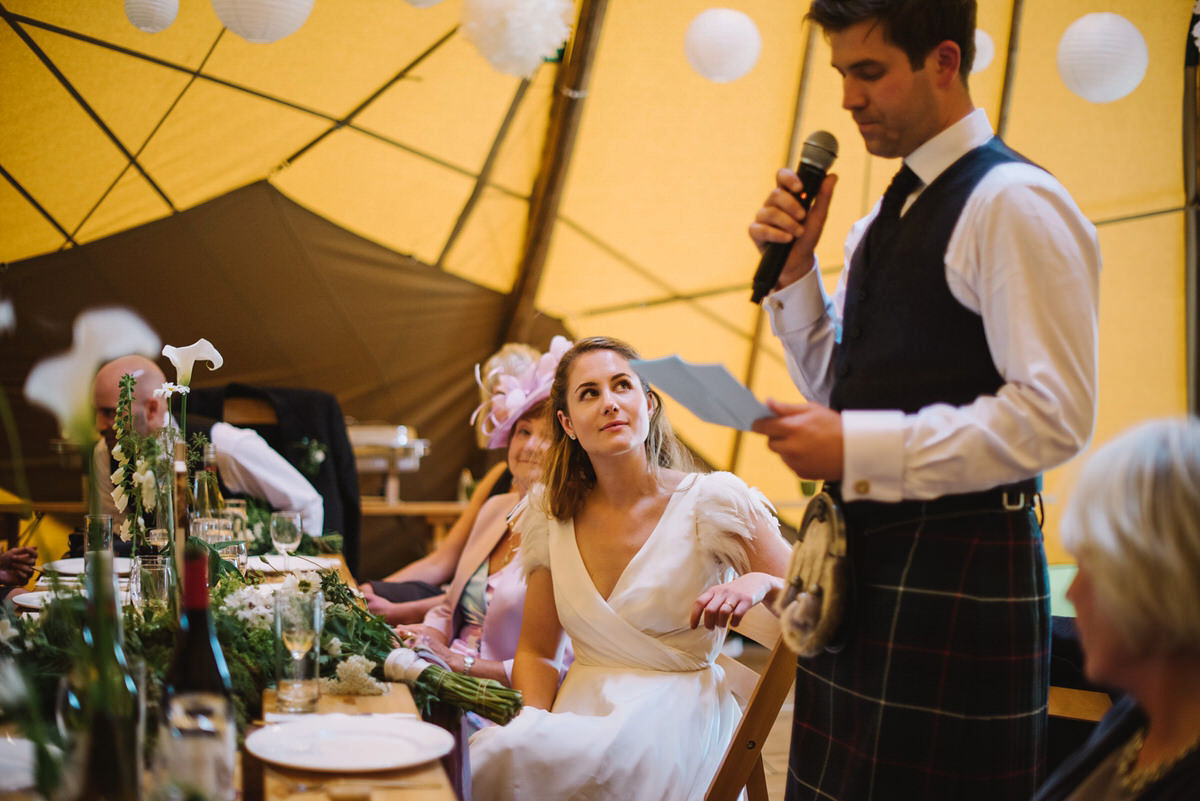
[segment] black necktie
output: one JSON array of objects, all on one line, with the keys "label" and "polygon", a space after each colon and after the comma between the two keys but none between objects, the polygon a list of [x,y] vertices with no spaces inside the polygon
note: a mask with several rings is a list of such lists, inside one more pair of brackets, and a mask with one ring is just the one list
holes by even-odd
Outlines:
[{"label": "black necktie", "polygon": [[890,236],[898,222],[901,210],[906,199],[921,183],[920,178],[905,164],[895,175],[884,194],[879,211],[867,234],[868,255]]}]

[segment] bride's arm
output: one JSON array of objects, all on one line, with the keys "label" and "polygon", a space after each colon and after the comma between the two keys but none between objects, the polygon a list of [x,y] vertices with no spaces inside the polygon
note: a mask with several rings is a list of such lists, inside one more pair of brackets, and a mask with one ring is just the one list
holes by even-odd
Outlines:
[{"label": "bride's arm", "polygon": [[690,622],[693,629],[702,623],[709,628],[737,625],[749,609],[757,603],[763,603],[774,613],[774,601],[783,588],[791,551],[787,542],[779,533],[777,528],[764,520],[759,522],[745,546],[749,562],[750,571],[727,583],[711,587],[699,596],[693,606]]},{"label": "bride's arm", "polygon": [[555,699],[560,678],[559,665],[562,650],[563,630],[558,618],[554,599],[552,576],[549,569],[539,567],[528,575],[522,626],[513,667],[513,687],[521,691],[524,705],[549,710]]}]

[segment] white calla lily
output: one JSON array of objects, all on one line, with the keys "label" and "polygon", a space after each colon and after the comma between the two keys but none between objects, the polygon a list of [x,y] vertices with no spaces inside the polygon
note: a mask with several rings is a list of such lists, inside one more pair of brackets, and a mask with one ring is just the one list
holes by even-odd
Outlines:
[{"label": "white calla lily", "polygon": [[94,438],[91,388],[95,373],[101,364],[117,357],[135,353],[152,356],[159,350],[160,341],[156,333],[134,312],[121,308],[105,308],[86,311],[80,314],[74,322],[72,344],[69,350],[40,361],[29,373],[24,388],[25,397],[32,403],[42,406],[56,415],[63,437],[80,444],[88,442]]},{"label": "white calla lily", "polygon": [[15,308],[11,299],[4,298],[0,298],[0,334],[10,333],[15,330],[16,325]]},{"label": "white calla lily", "polygon": [[178,384],[189,387],[195,362],[199,360],[208,360],[210,370],[219,369],[223,363],[223,358],[212,343],[205,338],[201,338],[193,344],[185,347],[164,346],[161,353],[168,358],[177,370],[176,379]]}]

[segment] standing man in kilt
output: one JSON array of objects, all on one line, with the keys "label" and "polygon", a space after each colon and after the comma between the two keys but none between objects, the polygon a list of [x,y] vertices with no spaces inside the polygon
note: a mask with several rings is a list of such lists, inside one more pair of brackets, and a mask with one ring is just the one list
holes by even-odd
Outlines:
[{"label": "standing man in kilt", "polygon": [[870,153],[905,162],[880,203],[849,232],[837,291],[827,298],[813,257],[837,178],[828,176],[807,215],[793,195],[803,187],[787,168],[749,229],[755,244],[793,243],[783,274],[765,304],[788,356],[790,371],[809,404],[770,404],[775,416],[755,423],[772,448],[801,478],[824,479],[846,515],[852,588],[837,652],[799,660],[787,799],[1021,800],[1030,798],[1043,774],[1050,634],[1046,563],[1034,504],[1041,472],[1076,455],[1091,436],[1095,409],[1099,252],[1095,230],[1059,182],[996,139],[984,110],[974,108],[966,83],[974,53],[975,0],[813,0],[808,16],[825,32],[849,110]]}]

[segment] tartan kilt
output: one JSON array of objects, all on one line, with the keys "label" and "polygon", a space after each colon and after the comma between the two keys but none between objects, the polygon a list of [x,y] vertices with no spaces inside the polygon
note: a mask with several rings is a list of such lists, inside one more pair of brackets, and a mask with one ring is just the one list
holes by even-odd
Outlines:
[{"label": "tartan kilt", "polygon": [[1028,801],[1044,774],[1050,633],[1048,578],[1040,529],[1031,510],[957,513],[875,525],[856,519],[851,503],[847,516],[853,593],[843,629],[845,645],[839,653],[798,660],[794,717],[786,801],[895,799]]}]

